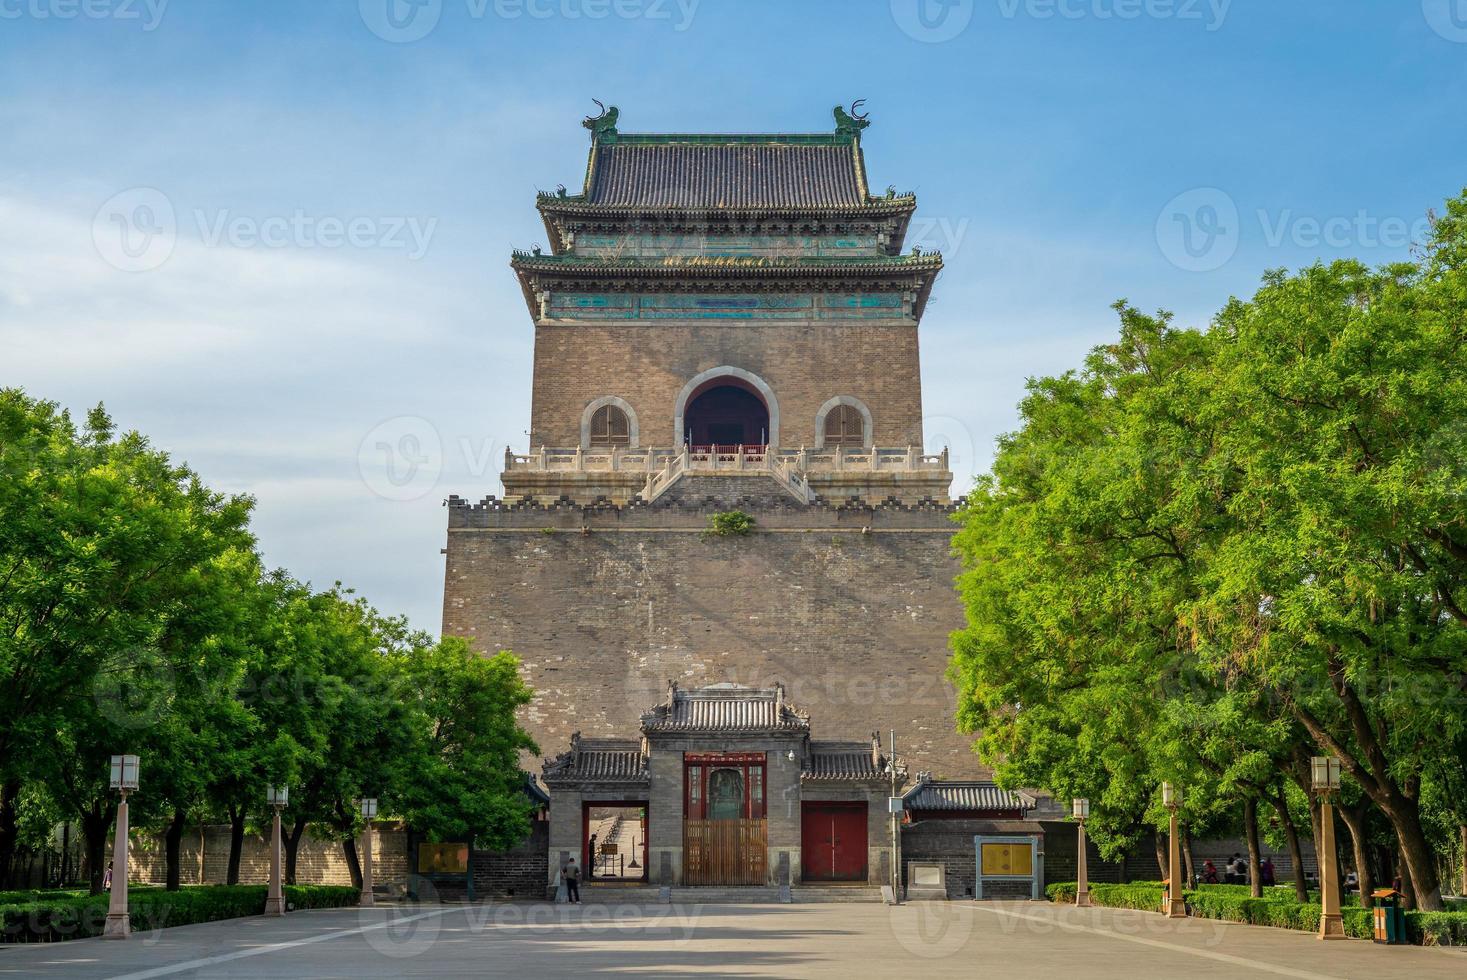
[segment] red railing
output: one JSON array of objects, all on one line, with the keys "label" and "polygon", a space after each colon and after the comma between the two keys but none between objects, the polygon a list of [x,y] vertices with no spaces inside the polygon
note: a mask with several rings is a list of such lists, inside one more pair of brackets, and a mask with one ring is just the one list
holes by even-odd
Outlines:
[{"label": "red railing", "polygon": [[719,462],[727,462],[736,461],[741,453],[744,459],[755,462],[762,462],[765,458],[768,449],[767,445],[692,445],[688,446],[690,456],[698,460],[706,460],[716,457]]}]

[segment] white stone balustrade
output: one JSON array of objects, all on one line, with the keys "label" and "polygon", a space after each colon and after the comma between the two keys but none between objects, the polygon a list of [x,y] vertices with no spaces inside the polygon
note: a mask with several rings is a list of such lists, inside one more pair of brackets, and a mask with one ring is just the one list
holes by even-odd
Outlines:
[{"label": "white stone balustrade", "polygon": [[537,473],[558,472],[602,472],[658,474],[672,467],[687,471],[761,471],[780,470],[788,474],[801,474],[858,471],[879,472],[926,472],[943,473],[949,471],[949,454],[945,448],[940,454],[926,454],[911,446],[903,448],[838,449],[766,449],[762,447],[720,447],[717,451],[704,447],[624,449],[541,448],[525,455],[506,450],[505,471]]}]

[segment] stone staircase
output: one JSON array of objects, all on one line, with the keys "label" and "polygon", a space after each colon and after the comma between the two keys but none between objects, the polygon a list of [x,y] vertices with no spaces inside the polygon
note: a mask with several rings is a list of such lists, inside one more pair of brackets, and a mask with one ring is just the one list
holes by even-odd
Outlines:
[{"label": "stone staircase", "polygon": [[764,509],[806,502],[777,480],[770,472],[728,473],[704,473],[689,471],[682,474],[659,495],[662,499],[700,504],[709,503],[731,510],[746,507],[753,509]]},{"label": "stone staircase", "polygon": [[881,903],[883,899],[880,888],[875,888],[865,885],[799,885],[791,888],[792,900],[795,904],[830,903]]},{"label": "stone staircase", "polygon": [[[779,887],[693,887],[675,886],[670,889],[670,903],[675,904],[737,905],[748,904],[779,904],[783,901]],[[797,885],[790,888],[790,902],[794,904],[853,903],[881,903],[882,897],[880,889],[862,885]],[[623,886],[619,885],[592,885],[582,887],[582,898],[585,903],[606,904],[656,904],[663,901],[661,887],[650,885]]]}]

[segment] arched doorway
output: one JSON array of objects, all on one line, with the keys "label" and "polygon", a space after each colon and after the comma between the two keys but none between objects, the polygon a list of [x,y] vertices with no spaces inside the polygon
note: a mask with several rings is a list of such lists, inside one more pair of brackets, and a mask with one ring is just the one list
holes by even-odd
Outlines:
[{"label": "arched doorway", "polygon": [[736,377],[724,376],[706,381],[695,390],[687,401],[683,419],[684,441],[694,446],[716,446],[722,448],[765,446],[770,442],[770,411],[761,394],[750,384]]}]

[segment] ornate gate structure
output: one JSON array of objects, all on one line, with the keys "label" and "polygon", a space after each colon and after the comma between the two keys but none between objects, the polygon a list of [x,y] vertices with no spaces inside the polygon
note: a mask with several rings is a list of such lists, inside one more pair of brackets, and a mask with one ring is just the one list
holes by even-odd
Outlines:
[{"label": "ornate gate structure", "polygon": [[684,882],[693,885],[763,885],[767,883],[767,827],[765,807],[766,753],[686,753],[684,757]]}]

